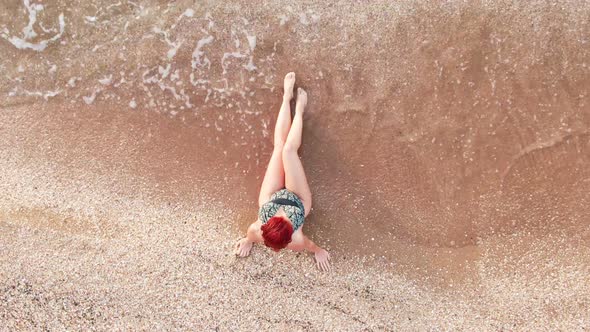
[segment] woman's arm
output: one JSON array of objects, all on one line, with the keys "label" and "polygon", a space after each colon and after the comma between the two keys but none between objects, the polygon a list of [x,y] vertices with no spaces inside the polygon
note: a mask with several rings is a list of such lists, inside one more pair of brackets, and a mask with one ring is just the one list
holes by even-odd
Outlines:
[{"label": "woman's arm", "polygon": [[306,250],[313,252],[315,257],[317,266],[324,271],[328,271],[331,270],[330,261],[330,256],[328,252],[324,249],[318,246],[306,236],[304,234],[303,237],[304,242],[303,245]]},{"label": "woman's arm", "polygon": [[304,249],[313,253],[315,253],[322,249],[322,248],[318,246],[311,240],[306,236],[304,235],[303,237],[304,241],[303,246],[304,244]]},{"label": "woman's arm", "polygon": [[235,248],[235,254],[242,257],[248,256],[251,250],[252,246],[254,242],[264,242],[260,233],[260,228],[262,224],[260,220],[258,220],[251,224],[248,228],[246,236],[237,242]]},{"label": "woman's arm", "polygon": [[253,223],[249,226],[247,231],[246,238],[251,242],[263,242],[263,239],[260,233],[260,229],[262,224],[260,220],[257,220],[257,221]]}]

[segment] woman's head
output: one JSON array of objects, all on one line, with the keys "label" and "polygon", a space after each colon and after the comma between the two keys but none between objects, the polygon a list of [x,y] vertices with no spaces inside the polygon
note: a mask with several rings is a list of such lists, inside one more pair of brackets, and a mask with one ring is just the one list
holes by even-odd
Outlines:
[{"label": "woman's head", "polygon": [[291,242],[291,238],[293,233],[293,228],[291,224],[285,218],[278,216],[274,216],[268,220],[268,222],[261,227],[263,240],[266,246],[273,248],[273,250],[278,251],[284,248]]}]

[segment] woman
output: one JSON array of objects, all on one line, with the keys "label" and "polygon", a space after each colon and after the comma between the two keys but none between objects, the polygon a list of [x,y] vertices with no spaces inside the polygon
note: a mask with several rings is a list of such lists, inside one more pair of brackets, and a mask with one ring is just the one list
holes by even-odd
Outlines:
[{"label": "woman", "polygon": [[303,234],[302,230],[305,217],[309,214],[312,204],[311,192],[300,160],[297,151],[301,144],[304,109],[307,103],[307,94],[302,88],[298,89],[295,114],[292,124],[291,119],[290,101],[293,97],[293,90],[295,82],[295,74],[291,72],[285,76],[283,101],[277,119],[274,135],[274,149],[263,180],[259,196],[259,209],[258,220],[249,226],[246,237],[239,240],[236,246],[236,255],[243,257],[248,256],[254,242],[262,242],[276,251],[286,248],[296,251],[301,251],[305,249],[314,253],[318,268],[326,271],[330,269],[330,254],[324,249],[319,247]]}]

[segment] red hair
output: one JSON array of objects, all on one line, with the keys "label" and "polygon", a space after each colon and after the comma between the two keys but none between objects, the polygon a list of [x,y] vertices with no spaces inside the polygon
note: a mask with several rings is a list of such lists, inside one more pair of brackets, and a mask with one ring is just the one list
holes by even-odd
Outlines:
[{"label": "red hair", "polygon": [[293,233],[293,228],[291,224],[281,216],[275,216],[270,218],[267,223],[261,226],[262,234],[263,239],[266,246],[273,248],[274,252],[284,248],[291,242],[291,238]]}]

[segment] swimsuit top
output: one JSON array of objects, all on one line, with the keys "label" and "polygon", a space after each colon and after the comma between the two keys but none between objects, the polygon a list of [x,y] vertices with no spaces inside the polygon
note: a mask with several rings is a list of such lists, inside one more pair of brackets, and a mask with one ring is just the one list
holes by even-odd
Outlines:
[{"label": "swimsuit top", "polygon": [[262,205],[259,211],[259,218],[263,225],[267,223],[269,219],[273,217],[281,207],[282,207],[293,226],[293,231],[295,231],[304,224],[305,211],[303,204],[300,198],[292,192],[286,189],[282,189],[273,194],[270,201]]}]

